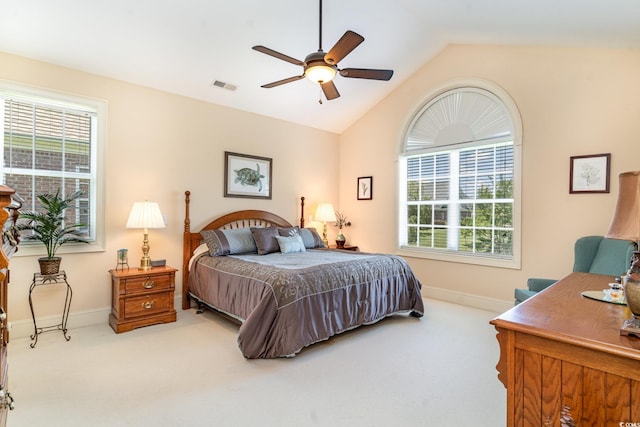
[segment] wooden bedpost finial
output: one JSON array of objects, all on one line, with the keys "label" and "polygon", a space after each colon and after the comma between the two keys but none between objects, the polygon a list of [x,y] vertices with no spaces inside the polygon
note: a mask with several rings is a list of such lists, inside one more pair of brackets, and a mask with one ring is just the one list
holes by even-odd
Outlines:
[{"label": "wooden bedpost finial", "polygon": [[304,206],[305,196],[301,197],[301,211],[300,224],[300,228],[304,228],[304,222],[305,224],[304,215]]}]

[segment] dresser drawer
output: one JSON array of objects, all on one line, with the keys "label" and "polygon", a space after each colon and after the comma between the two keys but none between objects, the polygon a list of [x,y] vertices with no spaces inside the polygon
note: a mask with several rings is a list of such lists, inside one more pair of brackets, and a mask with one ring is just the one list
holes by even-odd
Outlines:
[{"label": "dresser drawer", "polygon": [[147,275],[128,278],[124,280],[125,295],[133,294],[137,294],[170,289],[173,283],[172,275],[168,274],[163,274],[161,275]]},{"label": "dresser drawer", "polygon": [[149,316],[170,312],[173,308],[173,292],[169,292],[151,293],[144,295],[125,298],[124,303],[124,319],[128,320],[136,317]]}]

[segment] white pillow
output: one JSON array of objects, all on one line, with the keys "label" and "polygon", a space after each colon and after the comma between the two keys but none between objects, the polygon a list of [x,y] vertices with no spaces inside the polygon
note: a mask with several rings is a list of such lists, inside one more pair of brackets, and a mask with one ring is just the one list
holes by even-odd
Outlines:
[{"label": "white pillow", "polygon": [[275,236],[277,242],[280,248],[280,252],[284,254],[289,253],[306,252],[304,241],[300,235],[297,235],[288,237],[280,236]]},{"label": "white pillow", "polygon": [[202,243],[193,251],[193,255],[191,256],[196,256],[200,254],[208,251],[208,247],[206,243]]},{"label": "white pillow", "polygon": [[188,265],[188,269],[190,272],[193,263],[196,257],[203,253],[208,252],[208,247],[206,243],[201,243],[193,252],[193,254],[189,261]]}]

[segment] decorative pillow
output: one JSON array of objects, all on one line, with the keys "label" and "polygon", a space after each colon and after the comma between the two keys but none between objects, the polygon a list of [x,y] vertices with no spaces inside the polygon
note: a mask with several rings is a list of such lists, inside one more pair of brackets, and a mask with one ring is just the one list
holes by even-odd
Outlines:
[{"label": "decorative pillow", "polygon": [[292,236],[299,235],[299,229],[298,225],[293,227],[282,228],[278,228],[278,234],[281,236],[288,237]]},{"label": "decorative pillow", "polygon": [[252,227],[250,229],[258,251],[258,255],[265,255],[274,252],[278,252],[280,249],[276,240],[275,237],[278,236],[278,231],[276,227],[266,227],[260,228]]},{"label": "decorative pillow", "polygon": [[279,228],[278,231],[280,236],[289,236],[300,235],[302,238],[306,249],[320,248],[325,247],[320,236],[315,228],[312,227],[308,228],[291,227],[287,228]]},{"label": "decorative pillow", "polygon": [[295,235],[288,237],[280,236],[276,236],[275,238],[280,248],[280,252],[284,254],[291,253],[302,252],[306,252],[305,246],[301,236],[299,235]]},{"label": "decorative pillow", "polygon": [[304,228],[300,229],[300,234],[302,238],[305,243],[305,247],[308,249],[317,248],[321,248],[325,247],[321,237],[316,229],[312,227],[308,228]]},{"label": "decorative pillow", "polygon": [[250,229],[246,228],[237,228],[239,229],[217,230],[204,230],[200,233],[208,247],[210,256],[220,256],[232,254],[238,254],[256,252],[257,249]]}]

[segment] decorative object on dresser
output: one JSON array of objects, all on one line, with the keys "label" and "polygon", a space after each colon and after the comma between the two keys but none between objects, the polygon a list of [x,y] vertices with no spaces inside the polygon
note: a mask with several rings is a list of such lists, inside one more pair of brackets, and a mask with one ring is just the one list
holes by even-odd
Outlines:
[{"label": "decorative object on dresser", "polygon": [[339,248],[344,248],[346,241],[346,239],[342,232],[342,228],[345,227],[351,226],[351,222],[347,220],[346,215],[338,211],[335,211],[336,222],[335,225],[339,228],[339,232],[336,238],[336,246]]},{"label": "decorative object on dresser", "polygon": [[112,281],[112,307],[109,319],[109,324],[116,333],[126,332],[136,328],[156,324],[173,322],[177,319],[174,307],[175,274],[177,269],[165,265],[165,267],[156,267],[146,270],[110,270]]},{"label": "decorative object on dresser", "polygon": [[315,228],[295,227],[278,215],[261,210],[246,210],[229,213],[213,220],[196,232],[191,232],[189,214],[190,194],[187,190],[185,194],[185,223],[183,254],[183,310],[191,307],[190,301],[195,301],[200,309],[207,307],[241,324],[237,341],[244,358],[292,357],[307,346],[362,325],[369,325],[389,316],[403,314],[421,318],[424,312],[420,283],[405,260],[393,255],[360,253],[326,248]]},{"label": "decorative object on dresser", "polygon": [[155,202],[143,201],[145,202],[135,202],[131,210],[126,226],[126,228],[144,229],[142,251],[143,254],[140,263],[139,270],[147,270],[151,269],[151,261],[149,255],[150,245],[149,247],[148,230],[150,228],[165,228],[165,223],[159,205]]},{"label": "decorative object on dresser", "polygon": [[629,269],[623,281],[626,302],[633,315],[631,319],[626,319],[620,330],[620,334],[640,336],[640,254],[638,245],[640,240],[640,171],[619,173],[619,193],[613,219],[605,237],[629,241],[634,250]]},{"label": "decorative object on dresser", "polygon": [[129,269],[128,260],[128,250],[124,248],[117,250],[117,261],[116,270],[124,270],[126,266],[127,271]]},{"label": "decorative object on dresser", "polygon": [[230,152],[225,152],[224,197],[231,197],[271,199],[272,181],[272,159],[270,158],[249,155]]},{"label": "decorative object on dresser", "polygon": [[83,229],[88,225],[81,223],[76,223],[68,220],[67,209],[73,210],[78,209],[78,200],[85,195],[83,191],[78,191],[63,197],[59,188],[55,194],[43,194],[36,196],[42,207],[42,210],[27,210],[21,213],[19,218],[27,221],[21,221],[16,225],[20,231],[28,231],[21,236],[26,240],[34,240],[42,242],[46,247],[47,256],[39,258],[40,268],[41,275],[58,274],[61,258],[55,256],[61,246],[68,243],[90,243]]},{"label": "decorative object on dresser", "polygon": [[20,240],[20,236],[15,224],[20,214],[21,200],[10,187],[0,185],[0,226],[2,226],[2,251],[0,251],[0,426],[5,427],[7,420],[8,410],[14,410],[14,401],[8,389],[7,345],[9,340],[9,335],[7,325],[8,306],[7,302],[9,277],[9,262],[12,255],[18,250],[17,246]]},{"label": "decorative object on dresser", "polygon": [[372,181],[373,179],[371,175],[366,177],[358,177],[357,182],[357,200],[372,200]]},{"label": "decorative object on dresser", "polygon": [[331,203],[319,203],[316,209],[314,220],[318,221],[323,223],[323,232],[322,241],[327,248],[329,246],[327,236],[327,222],[336,222],[336,218],[335,211]]}]

